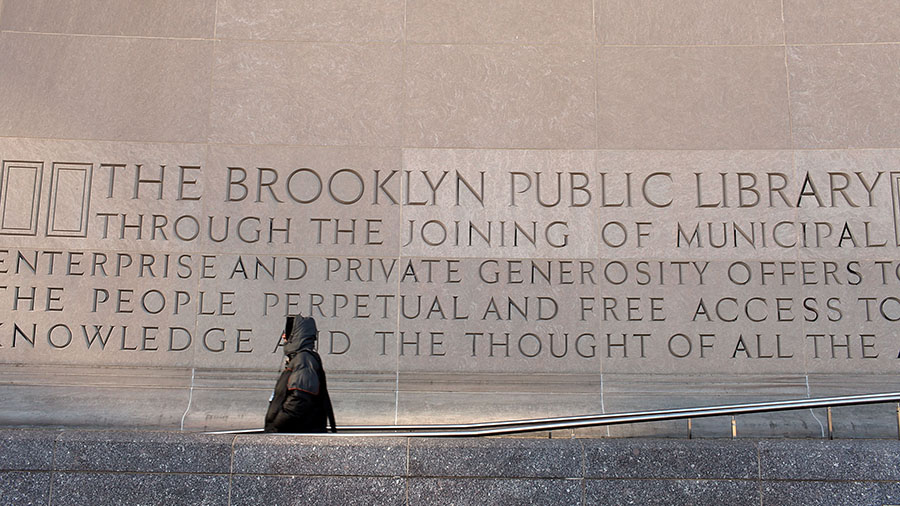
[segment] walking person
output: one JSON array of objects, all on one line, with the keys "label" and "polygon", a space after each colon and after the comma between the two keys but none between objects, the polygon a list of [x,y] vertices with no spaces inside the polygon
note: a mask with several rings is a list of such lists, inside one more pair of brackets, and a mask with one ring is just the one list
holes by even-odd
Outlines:
[{"label": "walking person", "polygon": [[330,423],[331,432],[336,432],[335,418],[327,387],[326,377],[320,356],[315,350],[318,333],[315,320],[311,317],[289,316],[286,321],[284,333],[282,335],[285,360],[285,367],[278,379],[265,418],[265,432],[294,433],[326,433],[326,423]]}]

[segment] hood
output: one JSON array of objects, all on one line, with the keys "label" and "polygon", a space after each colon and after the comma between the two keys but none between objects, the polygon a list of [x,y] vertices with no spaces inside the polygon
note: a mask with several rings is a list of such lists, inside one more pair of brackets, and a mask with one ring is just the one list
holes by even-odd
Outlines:
[{"label": "hood", "polygon": [[282,349],[285,355],[290,356],[295,354],[299,351],[305,349],[314,350],[317,337],[317,329],[315,320],[311,317],[293,316],[289,316],[286,324],[287,338],[287,342]]}]

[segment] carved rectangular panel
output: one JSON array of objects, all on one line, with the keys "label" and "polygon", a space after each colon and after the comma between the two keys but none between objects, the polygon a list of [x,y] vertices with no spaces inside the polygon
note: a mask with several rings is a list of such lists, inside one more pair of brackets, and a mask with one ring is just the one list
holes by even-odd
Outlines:
[{"label": "carved rectangular panel", "polygon": [[86,237],[87,233],[90,192],[93,165],[88,163],[54,163],[52,168],[50,188],[49,213],[47,224],[47,236],[74,237]]},{"label": "carved rectangular panel", "polygon": [[39,207],[43,162],[11,161],[4,161],[0,178],[2,185],[0,189],[0,234],[7,235],[26,235],[35,236],[37,232],[37,222]]},{"label": "carved rectangular panel", "polygon": [[891,172],[891,179],[892,201],[893,205],[892,207],[893,213],[896,242],[896,246],[900,246],[900,172]]}]

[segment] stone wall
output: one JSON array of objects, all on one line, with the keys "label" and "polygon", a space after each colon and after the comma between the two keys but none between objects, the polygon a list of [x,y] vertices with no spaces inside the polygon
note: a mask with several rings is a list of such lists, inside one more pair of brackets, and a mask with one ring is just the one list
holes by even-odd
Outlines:
[{"label": "stone wall", "polygon": [[[1,0],[0,15],[0,420],[3,424],[227,429],[259,426],[280,361],[278,339],[285,314],[312,314],[319,322],[323,355],[340,423],[447,422],[615,411],[898,390],[900,306],[900,7],[895,0],[735,0],[660,2],[645,0],[482,1],[396,0],[345,1],[221,0],[141,1]],[[822,416],[805,412],[748,421],[749,435],[822,435]],[[860,409],[844,420],[860,435],[878,435],[886,414]],[[603,431],[601,435],[665,434],[676,430],[665,425]]]},{"label": "stone wall", "polygon": [[0,430],[0,496],[8,504],[117,504],[139,502],[146,504],[408,504],[733,504],[893,504],[900,501],[900,442],[893,440],[839,441],[817,440],[711,440],[703,441],[640,439],[450,439],[278,436],[246,436],[140,432]]}]

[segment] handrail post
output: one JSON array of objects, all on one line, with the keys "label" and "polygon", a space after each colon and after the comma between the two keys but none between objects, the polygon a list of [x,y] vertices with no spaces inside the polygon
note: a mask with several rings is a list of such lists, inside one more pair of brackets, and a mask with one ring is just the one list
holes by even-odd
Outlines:
[{"label": "handrail post", "polygon": [[829,440],[833,440],[833,428],[832,413],[832,409],[829,405],[826,409],[827,411],[828,436]]},{"label": "handrail post", "polygon": [[[687,431],[688,439],[692,439],[692,420],[691,418],[687,418]],[[898,417],[898,423],[900,423],[900,417]],[[900,407],[898,407],[898,410],[900,410]],[[897,412],[900,413],[900,411]]]},{"label": "handrail post", "polygon": [[736,424],[736,419],[735,415],[732,415],[731,419],[732,439],[736,439],[737,435]]}]

